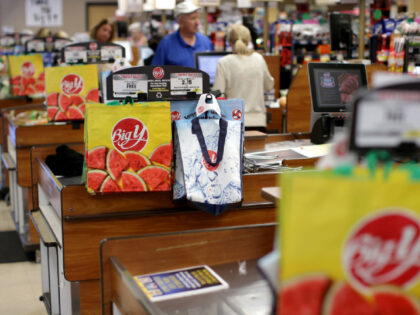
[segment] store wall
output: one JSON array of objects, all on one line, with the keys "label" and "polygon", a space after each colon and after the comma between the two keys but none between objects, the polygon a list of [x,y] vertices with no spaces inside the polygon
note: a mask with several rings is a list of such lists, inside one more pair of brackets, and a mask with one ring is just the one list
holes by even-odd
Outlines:
[{"label": "store wall", "polygon": [[418,0],[409,0],[408,3],[408,11],[411,12],[420,12],[420,1]]},{"label": "store wall", "polygon": [[[81,32],[85,31],[86,23],[86,3],[101,2],[117,2],[117,0],[62,0],[63,8],[63,26],[61,27],[51,28],[53,32],[61,29],[64,30],[71,35],[77,32]],[[14,27],[14,30],[18,32],[24,29],[31,29],[37,32],[38,28],[30,28],[25,25],[25,0],[0,0],[0,25],[3,26],[7,25]]]}]

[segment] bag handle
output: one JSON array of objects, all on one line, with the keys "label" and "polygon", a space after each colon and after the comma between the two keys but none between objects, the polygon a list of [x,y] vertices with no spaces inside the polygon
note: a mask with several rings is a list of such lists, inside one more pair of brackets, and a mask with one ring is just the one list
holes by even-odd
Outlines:
[{"label": "bag handle", "polygon": [[196,117],[197,117],[206,112],[210,110],[211,110],[215,111],[221,118],[221,113],[219,105],[215,96],[209,93],[207,94],[202,94],[199,99],[196,108]]},{"label": "bag handle", "polygon": [[225,141],[227,132],[227,121],[221,118],[219,119],[219,123],[220,129],[218,143],[217,154],[217,158],[215,162],[212,162],[209,155],[205,141],[199,121],[198,116],[192,120],[192,133],[196,135],[203,155],[206,162],[213,167],[217,166],[223,158]]}]

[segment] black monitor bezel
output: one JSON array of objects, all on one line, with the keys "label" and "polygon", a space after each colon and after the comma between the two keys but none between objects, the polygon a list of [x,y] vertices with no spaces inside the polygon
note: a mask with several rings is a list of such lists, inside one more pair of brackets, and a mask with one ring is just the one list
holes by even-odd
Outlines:
[{"label": "black monitor bezel", "polygon": [[[195,52],[194,55],[194,62],[195,68],[200,70],[198,62],[200,56],[225,56],[230,54],[233,52],[212,52],[209,51],[205,52]],[[209,78],[210,80],[210,76],[209,74]],[[212,82],[209,83],[212,84]]]},{"label": "black monitor bezel", "polygon": [[349,104],[345,105],[333,106],[320,106],[318,103],[318,98],[316,86],[314,70],[317,69],[333,70],[342,69],[345,71],[346,69],[351,70],[356,70],[360,71],[362,84],[361,88],[367,88],[368,86],[367,76],[366,69],[365,65],[360,63],[308,63],[308,72],[310,92],[313,112],[349,112]]}]

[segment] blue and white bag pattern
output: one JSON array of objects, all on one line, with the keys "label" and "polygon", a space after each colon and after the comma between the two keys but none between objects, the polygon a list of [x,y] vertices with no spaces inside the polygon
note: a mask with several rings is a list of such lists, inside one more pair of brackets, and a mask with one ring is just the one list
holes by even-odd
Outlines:
[{"label": "blue and white bag pattern", "polygon": [[[180,110],[188,117],[178,115],[174,122],[175,128],[174,142],[175,156],[175,182],[173,188],[175,201],[185,198],[194,206],[207,212],[217,215],[221,213],[229,206],[239,206],[243,200],[242,177],[243,141],[244,137],[243,114],[243,100],[222,101],[221,108],[214,96],[202,95],[198,103],[189,101],[189,114],[184,102],[175,102],[179,104],[171,103],[172,116]],[[191,105],[197,108],[195,113],[191,114]]]}]

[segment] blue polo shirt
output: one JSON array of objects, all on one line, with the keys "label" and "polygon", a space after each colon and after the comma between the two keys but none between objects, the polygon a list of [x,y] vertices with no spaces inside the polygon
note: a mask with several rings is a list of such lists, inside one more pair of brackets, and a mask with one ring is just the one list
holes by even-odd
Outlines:
[{"label": "blue polo shirt", "polygon": [[213,47],[211,41],[207,37],[200,33],[196,33],[196,40],[194,46],[191,46],[184,41],[180,34],[178,30],[164,37],[160,42],[153,58],[152,65],[156,66],[161,65],[176,65],[189,67],[193,68],[195,67],[194,60],[194,53],[196,52],[213,51]]}]

